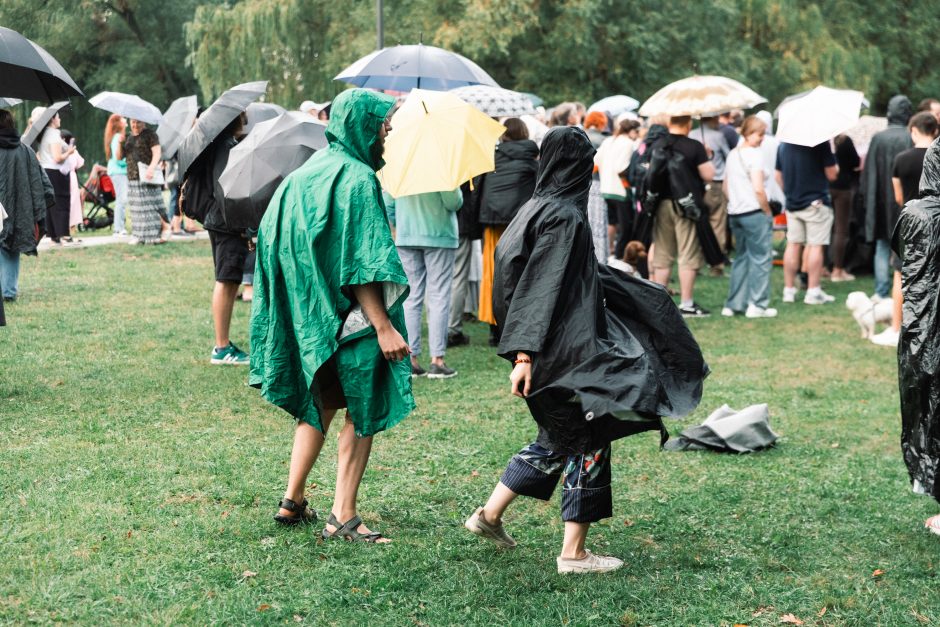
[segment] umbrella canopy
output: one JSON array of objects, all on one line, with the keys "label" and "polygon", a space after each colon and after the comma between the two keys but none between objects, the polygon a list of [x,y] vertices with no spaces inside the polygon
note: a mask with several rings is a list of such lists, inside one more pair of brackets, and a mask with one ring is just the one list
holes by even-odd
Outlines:
[{"label": "umbrella canopy", "polygon": [[[814,90],[805,90],[805,91],[785,97],[773,112],[773,118],[779,118],[780,112],[783,106],[790,102],[804,97],[810,94]],[[870,107],[869,101],[863,96],[861,100],[861,106],[864,110]]]},{"label": "umbrella canopy", "polygon": [[276,104],[255,102],[248,105],[246,110],[247,122],[244,131],[247,135],[258,123],[268,120],[276,118],[286,112],[286,109]]},{"label": "umbrella canopy", "polygon": [[0,26],[0,94],[6,97],[45,101],[50,103],[74,96],[84,97],[84,94],[60,64],[44,49],[15,31]]},{"label": "umbrella canopy", "polygon": [[535,108],[530,99],[524,94],[501,88],[484,85],[474,85],[455,88],[451,92],[467,103],[493,118],[508,117],[515,117],[523,115],[530,115],[535,113]]},{"label": "umbrella canopy", "polygon": [[118,92],[104,91],[89,99],[89,103],[98,108],[149,124],[160,124],[163,119],[163,115],[157,107],[135,95]]},{"label": "umbrella canopy", "polygon": [[267,81],[257,81],[238,85],[226,91],[203,112],[189,132],[184,137],[178,149],[178,158],[181,177],[185,177],[189,168],[215,138],[253,102],[262,96],[267,88]]},{"label": "umbrella canopy", "polygon": [[845,131],[846,135],[851,138],[859,155],[864,158],[867,153],[868,148],[874,135],[886,129],[888,125],[887,118],[868,115],[862,115],[853,127]]},{"label": "umbrella canopy", "polygon": [[392,130],[385,142],[385,167],[378,173],[384,188],[394,197],[437,191],[451,191],[477,175],[494,170],[494,162],[496,141],[505,131],[505,127],[452,94],[414,89],[392,119]]},{"label": "umbrella canopy", "polygon": [[52,104],[45,108],[42,114],[35,120],[21,137],[21,142],[27,146],[31,146],[38,138],[40,134],[60,111],[69,105],[68,101],[60,101]]},{"label": "umbrella canopy", "polygon": [[528,97],[534,107],[538,107],[544,105],[544,100],[535,94],[528,92],[521,92],[527,97]]},{"label": "umbrella canopy", "polygon": [[767,100],[739,82],[723,76],[700,76],[696,75],[670,84],[659,90],[644,103],[639,111],[640,115],[647,117],[657,115],[682,116],[696,116],[736,109],[749,109]]},{"label": "umbrella canopy", "polygon": [[227,227],[235,229],[257,229],[269,202],[280,183],[286,176],[306,162],[315,151],[325,148],[328,144],[325,133],[326,125],[307,114],[295,111],[285,113],[275,118],[259,122],[245,139],[230,151],[227,165],[219,180],[225,199],[223,211]]},{"label": "umbrella canopy", "polygon": [[498,87],[497,83],[485,71],[472,61],[456,53],[432,46],[418,45],[400,45],[376,51],[360,59],[342,71],[334,78],[360,87],[406,92],[416,88],[443,91],[463,86],[480,84]]},{"label": "umbrella canopy", "polygon": [[161,146],[161,158],[165,160],[172,159],[176,154],[183,138],[192,128],[197,116],[198,108],[197,96],[193,95],[179,98],[173,101],[170,106],[163,115],[163,120],[156,130]]},{"label": "umbrella canopy", "polygon": [[591,105],[588,110],[589,112],[598,111],[604,112],[615,118],[621,114],[630,111],[635,111],[640,104],[636,99],[625,95],[613,95],[602,99]]},{"label": "umbrella canopy", "polygon": [[0,98],[0,108],[5,108],[12,107],[18,105],[22,103],[22,99],[12,98]]},{"label": "umbrella canopy", "polygon": [[860,91],[834,89],[823,86],[819,86],[799,98],[793,99],[781,106],[779,110],[780,117],[776,136],[779,141],[810,147],[818,145],[851,128],[857,124],[862,104],[863,95]]}]

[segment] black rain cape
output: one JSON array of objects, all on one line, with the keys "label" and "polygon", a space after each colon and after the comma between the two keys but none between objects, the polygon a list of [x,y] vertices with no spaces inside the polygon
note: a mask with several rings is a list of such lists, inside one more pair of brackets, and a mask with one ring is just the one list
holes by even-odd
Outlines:
[{"label": "black rain cape", "polygon": [[924,168],[919,188],[921,199],[909,202],[902,210],[892,241],[894,250],[902,260],[903,309],[902,326],[898,348],[899,384],[902,420],[901,447],[915,493],[931,495],[940,502],[940,484],[937,480],[937,471],[940,460],[940,143],[934,141],[925,155]]},{"label": "black rain cape", "polygon": [[[662,429],[661,416],[682,416],[692,411],[701,400],[702,385],[708,370],[700,349],[672,300],[662,287],[597,264],[586,211],[595,151],[585,133],[577,128],[559,127],[545,135],[534,196],[519,211],[500,240],[495,253],[494,313],[502,332],[498,354],[512,362],[519,351],[532,355],[532,387],[526,402],[540,428],[539,443],[554,451],[587,452],[635,432]],[[561,404],[580,404],[580,411],[563,411]]]}]

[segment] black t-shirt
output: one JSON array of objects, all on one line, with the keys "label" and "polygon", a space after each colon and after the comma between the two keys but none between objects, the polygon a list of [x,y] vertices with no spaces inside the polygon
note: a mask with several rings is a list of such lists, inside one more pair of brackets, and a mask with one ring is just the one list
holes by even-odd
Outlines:
[{"label": "black t-shirt", "polygon": [[860,158],[851,138],[845,135],[840,141],[837,141],[835,153],[837,162],[839,169],[838,178],[829,184],[832,189],[846,190],[854,188],[858,183],[859,174],[856,170],[860,164]]},{"label": "black t-shirt", "polygon": [[778,148],[776,165],[776,169],[782,173],[787,209],[793,211],[805,209],[818,200],[831,205],[829,197],[829,182],[825,174],[825,169],[838,164],[828,142],[824,142],[814,147],[809,147],[781,142]]},{"label": "black t-shirt", "polygon": [[900,179],[903,199],[905,205],[908,201],[920,198],[919,185],[923,169],[924,160],[927,148],[919,148],[915,147],[902,152],[896,156],[894,161],[892,177]]},{"label": "black t-shirt", "polygon": [[[670,139],[673,143],[673,150],[682,155],[684,164],[691,172],[693,178],[702,181],[697,167],[710,161],[703,144],[688,137],[681,135],[671,134],[664,138],[658,141],[662,142]],[[669,194],[663,194],[661,198],[670,198]],[[704,188],[704,182],[702,184]]]}]

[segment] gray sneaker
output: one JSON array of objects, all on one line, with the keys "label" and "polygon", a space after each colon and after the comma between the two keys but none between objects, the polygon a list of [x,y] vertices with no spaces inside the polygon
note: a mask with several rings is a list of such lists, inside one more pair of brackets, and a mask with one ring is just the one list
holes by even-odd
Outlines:
[{"label": "gray sneaker", "polygon": [[486,521],[483,516],[483,507],[479,507],[465,522],[464,527],[474,534],[491,541],[501,548],[511,549],[517,546],[516,542],[504,529],[501,523],[495,525]]},{"label": "gray sneaker", "polygon": [[557,562],[558,574],[573,573],[598,573],[609,572],[617,570],[623,566],[623,561],[617,558],[608,556],[598,556],[585,549],[586,556],[581,559],[574,559],[558,557]]},{"label": "gray sneaker", "polygon": [[457,371],[449,368],[445,365],[437,365],[432,363],[427,374],[428,379],[448,379],[457,376]]}]

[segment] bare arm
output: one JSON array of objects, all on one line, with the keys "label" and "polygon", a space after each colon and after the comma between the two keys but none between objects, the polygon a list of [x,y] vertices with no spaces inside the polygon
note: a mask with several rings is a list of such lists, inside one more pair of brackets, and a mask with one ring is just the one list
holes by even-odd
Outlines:
[{"label": "bare arm", "polygon": [[123,147],[125,138],[123,134],[118,135],[119,139],[114,155],[113,155],[116,160],[120,160],[124,158],[124,151]]},{"label": "bare arm", "polygon": [[710,162],[706,162],[698,165],[698,171],[700,176],[705,183],[710,183],[713,179],[715,174],[715,170],[714,165]]},{"label": "bare arm", "polygon": [[900,178],[894,177],[893,176],[892,180],[895,202],[900,206],[904,206],[903,197],[903,191]]},{"label": "bare arm", "polygon": [[162,148],[158,145],[156,145],[151,148],[152,159],[147,169],[146,178],[149,180],[153,179],[155,171],[159,164],[162,153]]},{"label": "bare arm", "polygon": [[838,165],[832,165],[834,166],[829,166],[825,168],[825,175],[828,181],[832,182],[836,180],[839,173],[839,169]]},{"label": "bare arm", "polygon": [[62,163],[76,150],[74,146],[70,146],[64,151],[61,145],[57,143],[52,145],[51,152],[53,159],[57,163]]},{"label": "bare arm", "polygon": [[759,169],[755,169],[750,172],[750,177],[755,193],[757,199],[761,209],[766,215],[772,215],[764,184],[764,179],[763,172]]},{"label": "bare arm", "polygon": [[775,180],[782,191],[784,188],[784,184],[782,172],[779,170],[775,170],[774,174]]},{"label": "bare arm", "polygon": [[370,283],[368,284],[351,286],[357,300],[361,306],[365,314],[377,332],[379,344],[384,356],[391,361],[399,361],[410,353],[410,349],[400,334],[392,325],[387,314],[381,288],[379,283]]}]

